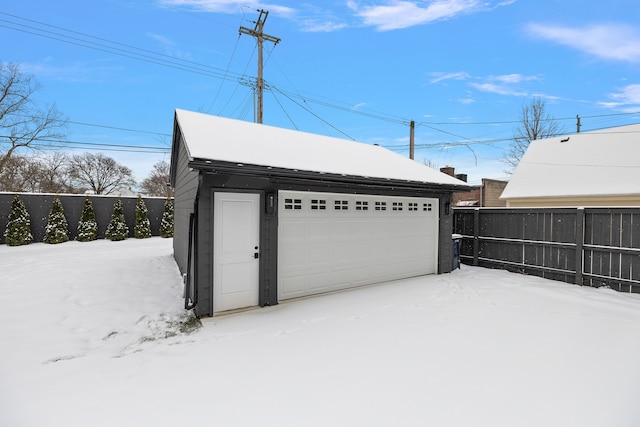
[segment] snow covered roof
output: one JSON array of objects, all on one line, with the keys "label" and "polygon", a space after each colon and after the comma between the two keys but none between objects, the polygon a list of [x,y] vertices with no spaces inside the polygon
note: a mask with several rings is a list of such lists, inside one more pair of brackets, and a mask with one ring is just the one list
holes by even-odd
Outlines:
[{"label": "snow covered roof", "polygon": [[322,173],[418,182],[422,183],[467,186],[464,182],[386,149],[378,146],[247,122],[176,109],[176,119],[181,131],[191,160],[203,159]]},{"label": "snow covered roof", "polygon": [[534,141],[530,144],[500,198],[507,199],[542,197],[557,197],[623,195],[631,195],[640,194],[640,124],[636,124]]}]

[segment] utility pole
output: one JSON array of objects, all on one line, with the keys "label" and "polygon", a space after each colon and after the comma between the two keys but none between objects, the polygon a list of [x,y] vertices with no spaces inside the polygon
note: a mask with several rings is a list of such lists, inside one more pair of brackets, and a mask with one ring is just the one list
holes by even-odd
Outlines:
[{"label": "utility pole", "polygon": [[257,104],[256,123],[263,123],[263,41],[268,41],[273,42],[276,46],[280,41],[280,39],[263,33],[264,24],[268,16],[269,12],[262,9],[258,11],[260,14],[258,19],[255,23],[254,29],[250,29],[242,26],[240,26],[239,31],[240,34],[246,34],[256,38],[258,45],[258,74],[256,87],[257,93]]},{"label": "utility pole", "polygon": [[414,141],[415,125],[415,121],[411,119],[410,124],[410,149],[409,153],[410,159],[414,160],[414,149],[415,145]]},{"label": "utility pole", "polygon": [[577,133],[580,133],[581,125],[581,121],[579,115],[576,116],[577,122]]}]

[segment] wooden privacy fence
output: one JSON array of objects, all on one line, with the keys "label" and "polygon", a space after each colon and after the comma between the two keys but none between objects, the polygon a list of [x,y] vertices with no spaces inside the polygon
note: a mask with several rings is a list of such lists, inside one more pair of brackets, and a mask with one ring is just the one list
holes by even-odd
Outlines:
[{"label": "wooden privacy fence", "polygon": [[640,208],[455,208],[454,213],[454,232],[463,236],[460,257],[463,263],[492,268],[499,268],[577,284],[597,287],[608,286],[619,291],[640,293]]}]

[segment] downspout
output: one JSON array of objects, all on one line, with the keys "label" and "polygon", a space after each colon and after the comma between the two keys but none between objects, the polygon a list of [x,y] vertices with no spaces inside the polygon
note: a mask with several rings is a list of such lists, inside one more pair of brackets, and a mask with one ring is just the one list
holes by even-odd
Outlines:
[{"label": "downspout", "polygon": [[[198,265],[198,210],[200,193],[203,181],[203,175],[200,171],[198,178],[198,184],[194,201],[194,206],[193,213],[190,214],[189,223],[189,240],[188,249],[187,272],[185,291],[185,309],[190,310],[195,308],[198,302],[198,287],[196,269]],[[193,295],[191,295],[191,283],[193,286]]]}]

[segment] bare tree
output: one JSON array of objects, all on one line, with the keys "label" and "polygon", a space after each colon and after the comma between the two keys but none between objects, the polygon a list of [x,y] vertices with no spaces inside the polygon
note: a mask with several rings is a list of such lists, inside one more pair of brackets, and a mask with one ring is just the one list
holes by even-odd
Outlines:
[{"label": "bare tree", "polygon": [[150,196],[167,197],[173,197],[173,190],[168,186],[170,170],[170,164],[163,160],[154,164],[153,168],[148,177],[143,180],[141,184],[141,187],[146,194]]},{"label": "bare tree", "polygon": [[24,148],[34,148],[38,145],[44,144],[53,139],[58,139],[64,136],[59,130],[65,123],[55,106],[40,107],[34,100],[34,95],[41,87],[32,76],[21,72],[18,65],[10,63],[4,64],[0,63],[0,172],[4,169],[5,165],[17,149]]},{"label": "bare tree", "polygon": [[130,188],[136,184],[133,178],[132,171],[127,167],[119,164],[112,158],[99,153],[95,154],[91,153],[85,153],[81,155],[73,155],[69,162],[68,175],[75,187],[92,190],[94,194],[110,194],[115,191],[121,189]]},{"label": "bare tree", "polygon": [[529,104],[524,104],[521,111],[520,124],[513,132],[513,140],[508,151],[503,158],[503,161],[509,165],[508,173],[512,173],[526,151],[531,141],[535,140],[548,138],[559,135],[562,131],[560,124],[546,112],[546,105],[543,99],[536,97],[531,100]]},{"label": "bare tree", "polygon": [[436,170],[440,169],[439,168],[437,164],[434,160],[428,159],[423,159],[423,163],[424,165]]},{"label": "bare tree", "polygon": [[41,192],[56,193],[73,193],[77,191],[73,185],[67,173],[70,160],[67,154],[60,152],[56,152],[43,158],[40,162],[40,167],[38,180]]},{"label": "bare tree", "polygon": [[59,152],[54,152],[53,154],[44,156],[26,156],[14,155],[5,161],[5,166],[0,172],[0,191],[19,192],[72,193],[77,192],[67,174],[69,158],[65,153]]},{"label": "bare tree", "polygon": [[36,159],[23,156],[13,156],[6,159],[4,166],[0,171],[0,191],[15,192],[39,192],[39,186],[38,177],[40,173],[40,164]]}]

